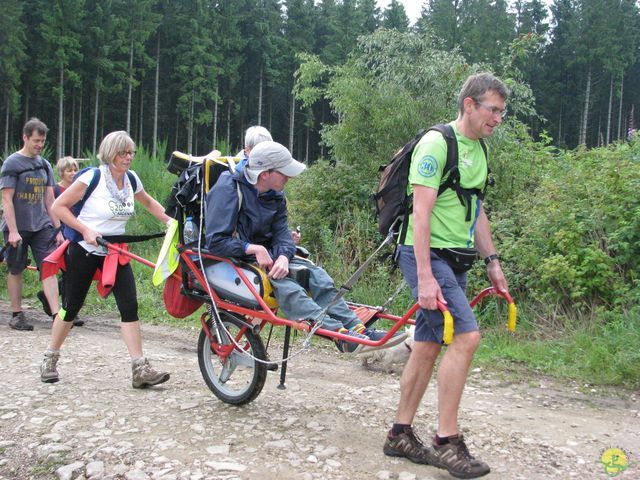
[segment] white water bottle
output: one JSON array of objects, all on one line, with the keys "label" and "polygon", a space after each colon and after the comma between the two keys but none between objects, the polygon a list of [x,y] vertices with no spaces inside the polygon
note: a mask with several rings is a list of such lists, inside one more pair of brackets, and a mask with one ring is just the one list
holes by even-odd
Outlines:
[{"label": "white water bottle", "polygon": [[199,239],[199,235],[198,228],[191,217],[187,217],[184,226],[183,235],[185,245],[190,243],[195,242]]}]

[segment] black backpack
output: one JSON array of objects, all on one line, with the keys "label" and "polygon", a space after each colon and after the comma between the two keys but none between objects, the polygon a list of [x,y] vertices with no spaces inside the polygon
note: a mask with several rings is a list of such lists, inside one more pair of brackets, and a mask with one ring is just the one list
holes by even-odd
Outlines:
[{"label": "black backpack", "polygon": [[[378,217],[378,230],[385,237],[391,232],[400,234],[399,243],[402,244],[405,240],[408,222],[404,221],[412,212],[413,195],[407,195],[408,179],[412,155],[415,147],[428,131],[435,130],[441,133],[447,144],[447,157],[442,177],[446,179],[441,184],[438,191],[438,196],[448,188],[454,189],[462,205],[466,207],[466,220],[469,221],[471,216],[471,197],[475,194],[479,199],[483,199],[488,184],[492,184],[488,177],[484,189],[466,189],[461,187],[458,166],[458,153],[457,140],[453,128],[446,124],[438,124],[420,132],[397,152],[389,164],[381,165],[379,169],[382,174],[378,189],[372,197],[376,205],[376,213]],[[487,159],[487,150],[484,141],[480,138],[480,142]]]}]

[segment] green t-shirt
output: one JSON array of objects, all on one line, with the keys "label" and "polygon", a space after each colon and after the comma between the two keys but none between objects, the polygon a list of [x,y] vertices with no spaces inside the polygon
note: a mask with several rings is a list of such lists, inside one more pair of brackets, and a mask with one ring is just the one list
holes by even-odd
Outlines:
[{"label": "green t-shirt", "polygon": [[[462,205],[455,191],[449,187],[437,199],[430,219],[431,235],[430,246],[436,248],[472,248],[474,244],[474,231],[478,212],[479,202],[475,196],[472,205],[471,220],[466,222],[466,207]],[[429,131],[421,140],[414,150],[410,167],[408,193],[413,194],[413,185],[421,185],[437,190],[443,180],[442,175],[446,163],[447,149],[446,141],[438,131]],[[475,188],[483,189],[486,181],[487,173],[487,162],[479,140],[471,140],[459,133],[454,122],[449,123],[454,129],[458,143],[460,182],[463,188],[471,189]],[[410,215],[405,245],[413,245],[413,215]]]}]

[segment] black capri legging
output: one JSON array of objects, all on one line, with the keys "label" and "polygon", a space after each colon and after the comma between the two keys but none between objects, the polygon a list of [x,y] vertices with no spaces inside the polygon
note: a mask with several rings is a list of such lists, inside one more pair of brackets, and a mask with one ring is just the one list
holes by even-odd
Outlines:
[{"label": "black capri legging", "polygon": [[[65,293],[63,301],[63,306],[65,311],[63,321],[70,322],[74,320],[83,305],[94,275],[97,269],[101,268],[106,257],[89,253],[77,243],[70,243],[65,253],[65,260],[67,269],[65,275]],[[131,322],[138,321],[138,309],[137,296],[134,275],[130,264],[118,265],[114,285],[112,290],[121,318],[121,322]]]}]

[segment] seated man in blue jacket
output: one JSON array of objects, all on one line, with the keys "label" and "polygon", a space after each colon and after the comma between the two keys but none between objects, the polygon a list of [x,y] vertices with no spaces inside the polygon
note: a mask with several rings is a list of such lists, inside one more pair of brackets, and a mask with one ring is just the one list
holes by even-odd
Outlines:
[{"label": "seated man in blue jacket", "polygon": [[[385,335],[386,331],[367,329],[342,299],[330,308],[322,318],[324,309],[338,293],[333,281],[323,269],[306,260],[294,256],[296,249],[289,230],[286,198],[283,190],[289,178],[296,177],[306,169],[305,165],[293,159],[289,151],[281,144],[271,141],[265,141],[258,144],[251,150],[247,166],[234,174],[224,172],[207,195],[206,230],[206,246],[214,255],[236,258],[256,263],[267,271],[281,309],[287,318],[323,322],[322,327],[328,330],[337,331],[356,338],[378,341]],[[310,297],[306,290],[289,275],[290,268],[301,264],[308,269]],[[341,352],[355,353],[374,349],[360,344],[339,340],[336,344]],[[395,345],[406,339],[406,334],[398,333],[381,348]],[[239,206],[238,187],[243,195]]]}]

